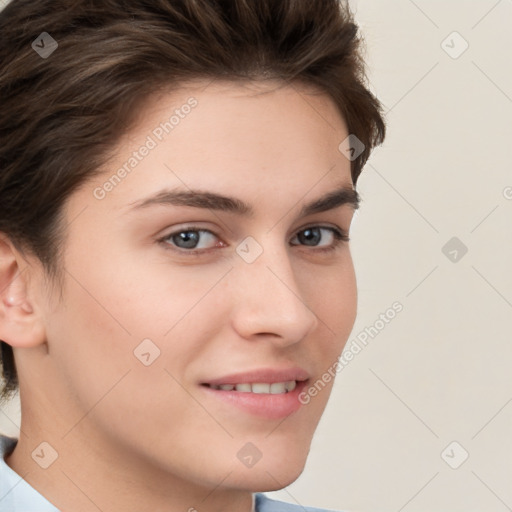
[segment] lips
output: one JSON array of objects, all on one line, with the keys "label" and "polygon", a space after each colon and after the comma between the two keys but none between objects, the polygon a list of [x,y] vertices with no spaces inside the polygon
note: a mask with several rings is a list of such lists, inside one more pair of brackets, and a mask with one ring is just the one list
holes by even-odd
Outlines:
[{"label": "lips", "polygon": [[295,367],[282,369],[270,368],[261,369],[240,373],[227,375],[202,382],[201,386],[208,396],[223,403],[225,407],[234,407],[247,413],[270,419],[278,419],[289,415],[299,410],[303,404],[298,399],[299,395],[306,385],[310,377],[308,372],[301,368]]}]

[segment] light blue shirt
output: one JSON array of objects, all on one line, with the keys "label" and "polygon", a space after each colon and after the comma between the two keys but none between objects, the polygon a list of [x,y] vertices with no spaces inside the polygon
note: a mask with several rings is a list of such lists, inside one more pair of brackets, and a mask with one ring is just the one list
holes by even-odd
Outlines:
[{"label": "light blue shirt", "polygon": [[[18,439],[5,436],[0,434],[0,512],[60,512],[57,508],[32,487],[7,465],[4,458],[12,452]],[[334,512],[318,508],[304,507],[268,498],[268,497],[261,493],[254,493],[254,512]]]}]

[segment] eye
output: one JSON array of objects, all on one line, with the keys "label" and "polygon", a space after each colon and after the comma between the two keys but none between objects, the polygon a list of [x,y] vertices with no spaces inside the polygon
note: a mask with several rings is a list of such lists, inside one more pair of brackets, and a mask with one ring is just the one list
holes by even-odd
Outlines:
[{"label": "eye", "polygon": [[[169,234],[159,239],[158,242],[162,244],[165,249],[171,250],[192,256],[207,252],[214,247],[221,248],[227,246],[214,233],[206,229],[195,226],[191,226]],[[343,231],[337,228],[325,226],[313,226],[302,229],[296,234],[292,240],[297,239],[300,243],[289,242],[293,245],[302,245],[313,248],[317,252],[329,251],[334,250],[343,242],[347,242],[350,240],[348,235]]]},{"label": "eye", "polygon": [[212,247],[218,247],[224,244],[216,242],[217,236],[210,231],[202,228],[193,226],[177,231],[166,236],[159,240],[164,244],[171,245],[171,243],[179,249],[188,250],[187,252],[193,252],[198,249],[208,249]]},{"label": "eye", "polygon": [[[311,226],[313,227],[308,227],[298,232],[294,238],[297,238],[301,244],[312,247],[321,247],[321,249],[317,249],[317,251],[327,251],[336,249],[341,243],[350,241],[349,236],[343,231],[337,228],[322,226]],[[320,243],[327,237],[326,243],[322,244]],[[326,237],[321,234],[327,232],[328,236]]]}]

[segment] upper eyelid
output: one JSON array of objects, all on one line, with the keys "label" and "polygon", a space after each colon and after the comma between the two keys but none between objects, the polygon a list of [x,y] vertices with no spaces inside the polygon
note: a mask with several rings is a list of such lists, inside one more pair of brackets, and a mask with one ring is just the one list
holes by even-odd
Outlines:
[{"label": "upper eyelid", "polygon": [[[190,224],[192,225],[180,227],[169,232],[161,237],[159,238],[167,238],[171,236],[182,232],[191,231],[200,231],[207,232],[219,238],[219,235],[212,230],[208,228],[199,226],[194,224]],[[298,233],[306,229],[315,227],[329,229],[336,229],[343,233],[348,234],[348,231],[337,225],[329,225],[325,223],[319,222],[312,222],[298,228],[294,230],[294,234]]]}]

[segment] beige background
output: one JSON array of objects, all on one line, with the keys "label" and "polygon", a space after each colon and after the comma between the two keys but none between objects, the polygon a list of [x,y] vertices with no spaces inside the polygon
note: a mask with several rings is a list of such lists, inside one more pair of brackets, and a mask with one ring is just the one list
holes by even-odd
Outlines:
[{"label": "beige background", "polygon": [[[338,376],[332,398],[313,441],[310,458],[302,476],[288,488],[268,495],[290,502],[348,511],[467,512],[512,510],[512,435],[512,381],[510,377],[512,362],[512,170],[512,0],[361,0],[351,3],[366,40],[371,87],[385,105],[389,129],[386,144],[376,150],[360,178],[359,189],[364,202],[353,223],[352,248],[359,284],[359,316],[349,342],[374,323],[397,300],[404,310],[377,333]],[[15,402],[0,412],[0,430],[16,436],[20,405]],[[443,252],[444,245],[455,236],[457,240]]]}]

